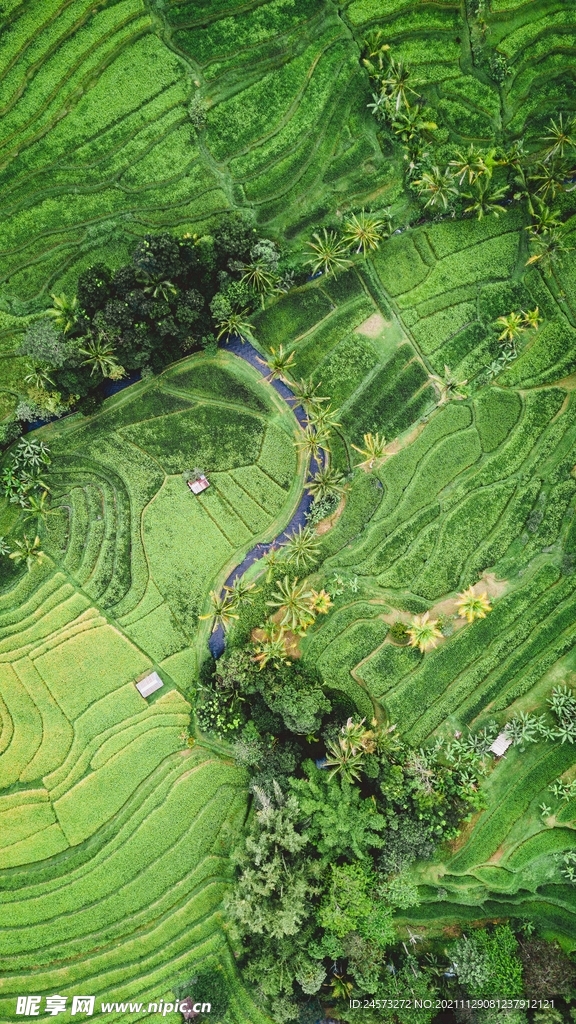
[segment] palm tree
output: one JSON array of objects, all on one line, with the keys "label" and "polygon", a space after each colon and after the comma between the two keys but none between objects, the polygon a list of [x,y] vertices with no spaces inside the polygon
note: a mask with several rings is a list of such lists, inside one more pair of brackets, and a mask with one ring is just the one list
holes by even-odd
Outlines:
[{"label": "palm tree", "polygon": [[339,496],[344,492],[344,478],[341,472],[332,466],[326,466],[319,469],[312,479],[308,482],[307,487],[308,492],[313,495],[316,501],[320,501],[327,497],[334,495]]},{"label": "palm tree", "polygon": [[573,134],[576,126],[573,118],[564,123],[564,116],[561,112],[556,123],[553,118],[548,127],[548,134],[542,137],[540,141],[550,143],[545,152],[544,158],[544,162],[557,157],[563,158],[565,149],[576,148],[576,135]]},{"label": "palm tree", "polygon": [[350,266],[351,262],[347,254],[347,245],[339,239],[335,231],[328,231],[324,227],[320,235],[317,231],[313,235],[313,241],[306,243],[313,254],[306,262],[312,269],[314,273],[321,272],[327,275]]},{"label": "palm tree", "polygon": [[11,550],[9,545],[4,536],[0,535],[0,556],[4,556],[9,555]]},{"label": "palm tree", "polygon": [[523,316],[521,313],[512,312],[507,315],[498,317],[495,324],[502,328],[502,332],[498,337],[498,341],[509,343],[514,343],[517,337],[526,329]]},{"label": "palm tree", "polygon": [[498,201],[506,195],[507,190],[507,186],[496,186],[487,178],[477,178],[474,183],[474,191],[470,193],[463,193],[463,197],[470,200],[470,205],[465,208],[465,213],[474,213],[479,221],[485,216],[493,213],[497,218],[501,212],[506,212],[506,208]]},{"label": "palm tree", "polygon": [[246,318],[248,311],[246,308],[238,312],[233,311],[217,320],[216,327],[219,332],[217,335],[217,342],[224,336],[226,341],[235,336],[239,337],[243,341],[254,329]]},{"label": "palm tree", "polygon": [[213,633],[220,625],[226,633],[234,621],[240,617],[236,612],[237,602],[237,598],[228,592],[224,596],[220,596],[217,591],[210,591],[210,597],[211,609],[208,613],[198,616],[199,619],[206,620],[214,619],[212,630]]},{"label": "palm tree", "polygon": [[38,442],[33,438],[22,438],[17,447],[13,457],[15,464],[27,467],[37,471],[43,466],[49,465],[51,461],[49,447],[42,441]]},{"label": "palm tree", "polygon": [[96,338],[87,339],[85,347],[78,350],[81,354],[87,356],[81,364],[91,366],[91,371],[90,376],[99,371],[103,377],[111,377],[111,375],[121,369],[116,359],[115,349],[103,333],[99,333]]},{"label": "palm tree", "polygon": [[430,620],[428,612],[422,615],[416,615],[412,620],[410,627],[407,632],[410,637],[409,644],[411,646],[418,647],[421,652],[425,652],[436,647],[438,639],[442,637],[442,633],[437,627],[437,620]]},{"label": "palm tree", "polygon": [[44,553],[41,548],[41,543],[38,535],[35,536],[34,540],[29,539],[25,533],[21,541],[15,539],[16,550],[12,551],[8,557],[16,563],[25,562],[29,572],[35,563],[40,563],[44,557]]},{"label": "palm tree", "polygon": [[556,197],[557,193],[564,190],[564,184],[567,178],[571,176],[570,169],[566,163],[560,159],[556,158],[549,163],[545,162],[540,162],[537,166],[537,170],[541,173],[532,175],[531,174],[530,181],[535,183],[540,182],[536,191],[546,202],[549,196],[552,200]]},{"label": "palm tree", "polygon": [[29,520],[45,522],[46,518],[51,514],[55,514],[56,510],[48,508],[48,492],[44,489],[40,496],[33,494],[27,495],[24,515],[24,519]]},{"label": "palm tree", "polygon": [[398,113],[403,105],[408,109],[410,105],[408,98],[408,94],[417,95],[416,91],[407,84],[410,76],[410,71],[401,60],[397,61],[393,58],[390,58],[387,69],[386,76],[381,79],[381,89],[391,107]]},{"label": "palm tree", "polygon": [[377,432],[373,433],[370,432],[363,435],[364,449],[352,444],[352,448],[364,457],[357,465],[366,467],[370,470],[374,468],[375,463],[386,456],[386,439]]},{"label": "palm tree", "polygon": [[270,372],[268,375],[269,379],[281,378],[286,380],[286,371],[293,366],[295,359],[295,352],[287,353],[281,343],[278,350],[271,346],[271,356],[268,360],[264,361]]},{"label": "palm tree", "polygon": [[457,598],[458,600],[457,608],[459,617],[464,618],[470,623],[477,619],[483,619],[492,610],[487,592],[477,595],[475,594],[472,585],[464,591],[458,594]]},{"label": "palm tree", "polygon": [[267,568],[265,579],[267,584],[272,581],[276,567],[283,561],[283,549],[273,547],[263,556],[263,560],[266,564]]},{"label": "palm tree", "polygon": [[531,246],[535,250],[527,261],[526,266],[538,263],[545,272],[550,274],[554,265],[560,263],[567,254],[573,250],[574,246],[568,245],[565,237],[564,228],[557,227],[552,229],[545,235],[536,235],[531,237]]},{"label": "palm tree", "polygon": [[255,654],[253,660],[259,665],[260,671],[271,662],[276,667],[283,663],[287,663],[287,656],[285,632],[282,626],[278,626],[269,620],[262,629],[264,636],[254,647]]},{"label": "palm tree", "polygon": [[449,162],[449,166],[456,168],[454,174],[458,179],[461,186],[467,178],[468,185],[472,185],[482,174],[491,173],[487,164],[481,151],[471,144],[466,154],[457,153],[457,158]]},{"label": "palm tree", "polygon": [[335,418],[339,415],[339,411],[331,409],[330,405],[323,407],[316,407],[313,405],[308,415],[309,424],[313,426],[318,433],[326,433],[333,429],[340,427],[341,423]]},{"label": "palm tree", "polygon": [[[382,71],[384,65],[389,59],[387,55],[390,50],[390,45],[384,42],[385,37],[382,29],[373,29],[368,32],[364,39],[364,43],[363,52],[365,56],[363,60],[364,65],[368,67],[369,73],[373,60],[377,59],[379,67],[378,70]],[[372,77],[376,77],[375,73]]]},{"label": "palm tree", "polygon": [[24,377],[24,382],[38,390],[45,390],[49,387],[54,387],[54,382],[50,376],[47,368],[30,364],[27,364],[27,373]]},{"label": "palm tree", "polygon": [[166,302],[172,297],[176,296],[178,292],[177,288],[169,279],[164,279],[152,278],[147,275],[148,284],[142,289],[146,294],[151,294],[154,299],[160,298]]},{"label": "palm tree", "polygon": [[349,744],[346,737],[340,735],[337,741],[331,740],[326,741],[327,753],[325,757],[325,765],[331,769],[327,778],[340,774],[349,782],[360,780],[362,770],[364,753],[362,749]]},{"label": "palm tree", "polygon": [[369,214],[363,210],[358,214],[352,214],[345,223],[343,240],[349,246],[355,249],[356,254],[366,255],[368,251],[378,250],[380,240],[385,236],[385,223],[379,218]]},{"label": "palm tree", "polygon": [[525,326],[537,330],[543,318],[539,311],[538,305],[535,309],[527,311],[522,311],[523,322]]},{"label": "palm tree", "polygon": [[319,460],[321,451],[330,451],[328,444],[329,435],[329,431],[316,431],[313,426],[308,425],[296,439],[294,443],[296,448],[312,458]]},{"label": "palm tree", "polygon": [[467,396],[463,389],[468,382],[467,378],[459,382],[446,363],[444,366],[444,377],[437,375],[431,375],[430,378],[435,385],[439,388],[440,395],[438,404],[441,405],[453,398],[458,399],[463,399]]},{"label": "palm tree", "polygon": [[75,296],[69,299],[64,292],[59,295],[52,293],[53,306],[46,311],[46,315],[52,318],[56,327],[58,327],[64,333],[68,333],[75,325],[78,319],[78,300]]},{"label": "palm tree", "polygon": [[261,262],[256,262],[251,264],[243,265],[243,275],[240,282],[247,285],[264,298],[264,295],[272,291],[276,286],[278,282],[278,275],[273,272],[267,265]]},{"label": "palm tree", "polygon": [[424,208],[441,206],[445,211],[448,207],[451,197],[458,194],[458,190],[454,185],[454,179],[448,168],[442,172],[438,166],[433,166],[431,170],[423,173],[420,179],[416,180],[414,183],[418,190],[420,196],[428,196]]},{"label": "palm tree", "polygon": [[233,600],[235,607],[241,607],[250,603],[255,595],[259,592],[259,588],[256,587],[256,583],[247,581],[243,576],[237,576],[230,586],[226,586],[225,589]]},{"label": "palm tree", "polygon": [[315,384],[311,378],[293,382],[291,382],[290,386],[297,401],[308,415],[313,410],[321,403],[331,400],[327,397],[323,397],[316,395],[321,383]]},{"label": "palm tree", "polygon": [[418,143],[424,140],[428,142],[432,140],[432,133],[439,127],[435,122],[424,120],[420,107],[416,105],[396,114],[392,123],[392,128],[394,132],[404,144]]},{"label": "palm tree", "polygon": [[539,197],[534,197],[533,209],[532,212],[533,222],[528,229],[533,234],[546,234],[550,231],[555,228],[561,227],[562,223],[559,210],[552,210]]},{"label": "palm tree", "polygon": [[303,567],[316,560],[319,554],[320,548],[319,541],[314,529],[309,526],[303,528],[300,524],[298,529],[290,538],[284,547],[285,558],[288,563],[293,562],[297,568]]},{"label": "palm tree", "polygon": [[287,575],[277,585],[277,590],[272,594],[273,599],[265,602],[270,606],[278,609],[281,614],[280,624],[291,629],[295,632],[303,633],[314,620],[310,607],[312,592],[307,588],[305,583],[298,585],[298,577],[291,583]]},{"label": "palm tree", "polygon": [[320,591],[312,590],[312,595],[310,605],[311,611],[315,614],[327,614],[334,603],[326,590],[322,589]]}]

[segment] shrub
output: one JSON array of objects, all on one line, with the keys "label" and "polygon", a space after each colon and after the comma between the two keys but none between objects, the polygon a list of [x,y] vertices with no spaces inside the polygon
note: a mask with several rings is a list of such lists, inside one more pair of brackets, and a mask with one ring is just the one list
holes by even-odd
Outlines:
[{"label": "shrub", "polygon": [[500,998],[513,998],[522,995],[522,964],[518,955],[518,943],[509,925],[502,925],[495,928],[493,932],[485,930],[475,932],[457,941],[453,947],[452,952],[459,980],[470,996],[482,997],[486,996],[490,998],[496,992],[500,993]]}]

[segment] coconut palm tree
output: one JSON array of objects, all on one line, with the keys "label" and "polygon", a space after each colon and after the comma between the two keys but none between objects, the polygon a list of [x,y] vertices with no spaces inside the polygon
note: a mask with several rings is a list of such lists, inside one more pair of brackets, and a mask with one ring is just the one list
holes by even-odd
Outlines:
[{"label": "coconut palm tree", "polygon": [[491,173],[482,153],[478,148],[471,144],[465,154],[458,152],[456,159],[450,161],[449,166],[454,167],[454,175],[458,180],[460,187],[466,179],[470,186],[483,174],[487,174]]},{"label": "coconut palm tree", "polygon": [[463,390],[468,381],[465,379],[459,382],[446,363],[444,366],[444,377],[437,375],[430,375],[430,380],[438,387],[440,394],[438,405],[444,404],[452,398],[457,399],[463,399],[467,396]]},{"label": "coconut palm tree", "polygon": [[120,369],[124,372],[117,362],[115,349],[111,343],[103,333],[99,333],[96,338],[85,339],[85,347],[78,349],[79,353],[86,357],[81,365],[86,365],[91,367],[91,371],[90,376],[97,372],[101,373],[103,377],[110,377]]},{"label": "coconut palm tree", "polygon": [[75,296],[70,298],[64,293],[57,295],[52,292],[51,296],[53,303],[52,307],[46,310],[46,315],[52,318],[55,326],[60,329],[63,333],[68,333],[76,324],[78,319],[79,309],[78,299]]},{"label": "coconut palm tree", "polygon": [[408,98],[408,94],[417,95],[416,91],[409,86],[408,82],[411,72],[401,60],[397,60],[390,58],[385,75],[380,80],[382,93],[386,96],[388,103],[397,114],[403,106],[409,108],[410,104]]},{"label": "coconut palm tree", "polygon": [[335,418],[339,415],[339,411],[331,409],[330,405],[322,407],[313,405],[308,415],[309,424],[313,426],[318,434],[326,433],[341,426],[341,423]]},{"label": "coconut palm tree", "polygon": [[45,390],[49,387],[54,387],[54,381],[50,376],[47,368],[31,364],[27,364],[26,368],[28,372],[24,377],[24,382],[37,390]]},{"label": "coconut palm tree", "polygon": [[305,262],[311,266],[314,273],[321,272],[327,275],[349,267],[351,263],[347,253],[347,246],[338,236],[335,231],[329,231],[324,227],[321,234],[316,231],[313,235],[313,241],[306,243],[313,255]]},{"label": "coconut palm tree", "polygon": [[266,602],[270,607],[277,608],[281,614],[280,625],[302,634],[315,619],[310,609],[310,603],[312,596],[312,591],[308,589],[305,583],[298,585],[298,577],[291,583],[287,575],[277,585],[277,589],[272,595],[272,599]]},{"label": "coconut palm tree", "polygon": [[48,508],[48,492],[44,489],[39,496],[34,494],[29,494],[26,499],[26,504],[24,507],[24,518],[28,521],[45,522],[49,515],[55,514],[56,510]]},{"label": "coconut palm tree", "polygon": [[6,540],[4,536],[0,535],[0,556],[4,556],[9,555],[11,550],[10,546]]},{"label": "coconut palm tree", "polygon": [[239,616],[236,611],[238,605],[236,597],[228,592],[224,596],[220,596],[217,591],[210,591],[210,598],[211,610],[207,613],[197,617],[202,620],[208,620],[213,619],[212,633],[221,625],[226,633],[235,620],[237,620]]},{"label": "coconut palm tree", "polygon": [[576,148],[576,136],[575,131],[576,127],[575,118],[565,119],[565,115],[561,113],[557,121],[551,120],[548,129],[548,134],[543,136],[540,141],[551,144],[545,149],[544,161],[546,162],[557,157],[564,158],[564,150]]},{"label": "coconut palm tree", "polygon": [[312,590],[312,595],[310,603],[311,611],[315,614],[328,614],[329,611],[333,604],[331,597],[326,590],[322,589],[320,591]]},{"label": "coconut palm tree", "polygon": [[437,166],[433,166],[430,171],[424,172],[420,179],[416,180],[414,183],[421,197],[428,197],[424,207],[442,207],[445,211],[450,203],[451,197],[458,194],[458,190],[454,184],[454,179],[449,169],[443,171]]},{"label": "coconut palm tree", "polygon": [[225,589],[233,600],[236,607],[241,607],[250,603],[255,595],[259,592],[259,589],[254,581],[250,582],[242,576],[237,576],[233,581],[231,585],[225,587]]},{"label": "coconut palm tree", "polygon": [[256,262],[242,266],[243,274],[241,279],[241,283],[246,285],[259,294],[262,298],[276,288],[279,279],[277,274],[272,271],[269,266],[261,262]]},{"label": "coconut palm tree", "polygon": [[246,318],[248,314],[248,310],[244,309],[238,312],[233,311],[217,320],[216,327],[218,331],[217,338],[218,342],[223,336],[227,342],[232,337],[237,336],[244,342],[245,336],[249,336],[253,331],[253,327]]},{"label": "coconut palm tree", "polygon": [[344,492],[344,478],[341,472],[332,466],[326,466],[319,469],[311,480],[306,485],[309,493],[313,495],[316,501],[320,501],[327,497],[334,495],[339,496]]},{"label": "coconut palm tree", "polygon": [[382,238],[387,237],[384,221],[375,216],[368,213],[364,209],[358,214],[352,214],[344,224],[344,230],[343,241],[358,254],[366,256],[367,252],[378,249]]},{"label": "coconut palm tree", "polygon": [[150,294],[155,299],[161,299],[165,302],[169,302],[170,298],[176,296],[178,292],[177,287],[168,279],[154,278],[147,275],[146,279],[148,282],[143,289],[146,294]]},{"label": "coconut palm tree", "polygon": [[567,243],[563,227],[558,227],[550,230],[544,235],[534,235],[531,239],[531,246],[534,252],[526,262],[526,265],[538,264],[547,274],[551,273],[553,267],[562,262],[563,258],[575,248]]},{"label": "coconut palm tree", "polygon": [[430,620],[428,612],[422,615],[417,615],[412,619],[410,627],[407,631],[410,638],[409,643],[410,646],[418,647],[421,652],[425,652],[436,647],[438,639],[442,637],[442,633],[437,627],[437,620]]},{"label": "coconut palm tree", "polygon": [[469,624],[478,619],[483,619],[492,610],[489,598],[487,592],[476,595],[471,585],[470,587],[456,596],[458,601],[457,608],[459,617],[466,619]]},{"label": "coconut palm tree", "polygon": [[284,546],[284,555],[287,562],[295,564],[298,569],[307,565],[315,561],[319,555],[320,547],[319,540],[313,528],[309,526],[303,527],[299,525],[298,530],[294,532],[288,541]]},{"label": "coconut palm tree", "polygon": [[540,162],[536,168],[539,172],[530,176],[530,183],[539,183],[536,190],[537,194],[546,202],[549,198],[553,200],[560,191],[564,191],[564,186],[566,181],[571,175],[571,171],[568,165],[560,158],[550,159],[550,162]]},{"label": "coconut palm tree", "polygon": [[506,315],[498,317],[495,323],[502,330],[498,337],[498,341],[509,343],[514,343],[515,341],[526,328],[523,316],[521,313],[512,312]]},{"label": "coconut palm tree", "polygon": [[525,326],[537,330],[543,318],[539,311],[538,305],[534,310],[522,311],[523,322]]},{"label": "coconut palm tree", "polygon": [[424,140],[430,142],[434,136],[432,134],[439,126],[434,122],[426,120],[423,116],[420,106],[416,105],[396,114],[392,123],[392,130],[406,146],[412,143],[417,143]]},{"label": "coconut palm tree", "polygon": [[262,630],[264,634],[262,639],[255,644],[254,649],[255,653],[253,659],[258,665],[261,670],[271,663],[276,667],[283,663],[289,663],[287,657],[286,640],[285,631],[282,626],[279,626],[269,620]]},{"label": "coconut palm tree", "polygon": [[352,448],[364,457],[362,461],[356,465],[360,466],[364,466],[369,470],[373,469],[376,462],[382,459],[386,456],[386,439],[377,432],[373,433],[370,432],[363,435],[364,449],[352,444]]},{"label": "coconut palm tree", "polygon": [[528,230],[533,234],[546,234],[550,231],[555,228],[561,227],[562,223],[559,211],[550,209],[544,201],[535,196],[533,203],[533,208],[532,213],[533,221]]},{"label": "coconut palm tree", "polygon": [[506,212],[506,208],[499,202],[507,193],[507,186],[496,186],[488,178],[480,177],[475,180],[472,192],[463,193],[463,197],[470,200],[470,205],[465,208],[464,212],[474,214],[479,221],[490,214],[498,217],[501,212]]},{"label": "coconut palm tree", "polygon": [[329,397],[324,397],[318,396],[317,392],[321,382],[316,383],[310,378],[294,382],[291,382],[290,386],[294,394],[297,404],[301,405],[305,412],[308,414],[316,408],[321,403],[330,401]]},{"label": "coconut palm tree", "polygon": [[331,451],[328,444],[329,436],[329,431],[325,431],[315,430],[313,426],[309,425],[296,437],[294,444],[296,448],[312,458],[319,460],[321,451]]},{"label": "coconut palm tree", "polygon": [[287,353],[281,343],[277,350],[271,346],[271,356],[268,360],[264,361],[270,372],[267,376],[271,380],[277,378],[281,378],[286,380],[286,371],[293,366],[295,359],[295,352]]},{"label": "coconut palm tree", "polygon": [[266,583],[270,583],[273,578],[275,570],[283,561],[283,548],[271,547],[264,555],[262,560],[267,566],[265,579]]},{"label": "coconut palm tree", "polygon": [[16,550],[12,551],[8,557],[16,563],[25,562],[29,572],[35,564],[39,564],[45,556],[41,548],[41,543],[38,535],[32,540],[24,533],[22,540],[15,540]]},{"label": "coconut palm tree", "polygon": [[337,741],[328,740],[326,744],[327,750],[325,761],[326,766],[330,768],[328,779],[339,774],[349,782],[360,780],[363,766],[364,752],[361,748],[350,745],[345,736],[339,736]]}]

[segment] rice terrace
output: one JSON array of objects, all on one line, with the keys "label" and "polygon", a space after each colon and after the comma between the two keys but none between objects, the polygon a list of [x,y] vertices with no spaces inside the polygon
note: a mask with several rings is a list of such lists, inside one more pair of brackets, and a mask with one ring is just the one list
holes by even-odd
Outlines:
[{"label": "rice terrace", "polygon": [[27,1018],[200,1021],[234,1024],[572,1024],[576,1013],[576,4],[558,0],[1,0],[0,29],[0,1024]]}]

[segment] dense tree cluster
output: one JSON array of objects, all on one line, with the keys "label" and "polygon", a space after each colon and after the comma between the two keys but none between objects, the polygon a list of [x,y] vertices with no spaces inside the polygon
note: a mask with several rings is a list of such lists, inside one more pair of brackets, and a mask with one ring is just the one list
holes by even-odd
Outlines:
[{"label": "dense tree cluster", "polygon": [[131,371],[153,374],[189,352],[215,345],[220,338],[243,333],[249,328],[246,318],[265,291],[281,287],[295,279],[290,262],[273,241],[259,238],[255,229],[239,216],[232,215],[222,219],[211,235],[176,237],[168,233],[145,236],[135,247],[129,263],[114,270],[99,262],[87,268],[79,276],[76,296],[52,295],[53,306],[28,328],[20,353],[28,358],[27,393],[21,397],[16,416],[22,421],[59,415],[75,407],[89,414],[103,398],[102,383],[107,379],[118,380]]}]

